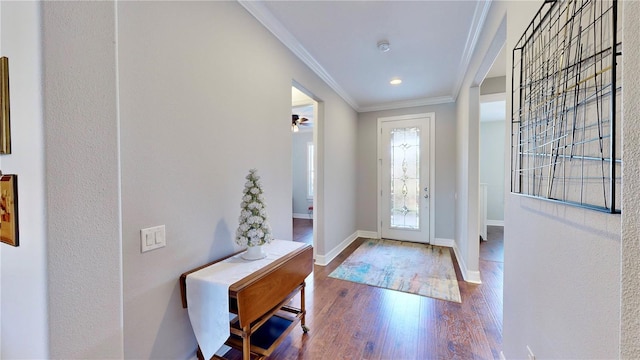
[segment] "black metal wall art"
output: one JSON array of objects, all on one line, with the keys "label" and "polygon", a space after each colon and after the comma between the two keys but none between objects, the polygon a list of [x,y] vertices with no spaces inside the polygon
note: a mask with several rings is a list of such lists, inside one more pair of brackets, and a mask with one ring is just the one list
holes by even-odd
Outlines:
[{"label": "black metal wall art", "polygon": [[546,0],[513,49],[512,87],[511,158],[511,192],[518,194],[614,213],[620,213],[622,161],[620,120],[621,116],[622,61],[621,27],[618,21],[618,3],[614,0]]}]

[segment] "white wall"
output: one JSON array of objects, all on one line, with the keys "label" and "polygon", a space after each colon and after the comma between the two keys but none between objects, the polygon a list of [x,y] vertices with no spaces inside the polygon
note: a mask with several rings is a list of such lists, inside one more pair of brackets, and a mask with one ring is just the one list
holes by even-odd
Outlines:
[{"label": "white wall", "polygon": [[[2,358],[190,358],[197,348],[185,311],[179,304],[178,276],[184,271],[235,250],[232,237],[237,221],[243,179],[250,167],[258,167],[264,180],[272,227],[277,238],[291,239],[291,141],[290,124],[291,84],[293,79],[320,99],[318,133],[318,161],[325,170],[318,180],[321,190],[316,211],[324,226],[318,230],[317,254],[324,255],[356,232],[356,139],[357,113],[235,2],[153,2],[145,3],[83,2],[1,2],[2,54],[11,57],[11,86],[14,154],[1,157],[3,171],[19,173],[21,247],[1,249]],[[167,225],[167,247],[142,255],[139,249],[139,229],[157,224]]]},{"label": "white wall", "polygon": [[444,104],[402,109],[359,113],[357,137],[358,154],[357,177],[358,184],[357,193],[357,213],[359,230],[377,232],[377,221],[377,118],[420,113],[434,112],[436,121],[434,138],[436,149],[435,162],[435,192],[431,194],[435,197],[435,238],[453,239],[454,231],[455,145],[453,141],[443,141],[443,139],[453,139],[455,132],[455,103]]},{"label": "white wall", "polygon": [[[505,237],[504,318],[503,345],[506,358],[526,358],[528,345],[537,358],[615,358],[619,356],[620,333],[620,216],[606,214],[594,211],[512,195],[507,190],[505,208]],[[507,14],[507,49],[511,50],[540,6],[541,2],[497,2],[492,9]],[[507,79],[507,95],[511,90],[510,70]],[[510,128],[505,130],[505,143],[509,144]],[[511,65],[511,57],[507,58],[507,70]],[[626,56],[625,62],[638,60]],[[511,114],[511,104],[508,103],[507,114]],[[510,167],[509,161],[505,159],[505,169]],[[625,86],[630,83],[625,78]],[[505,152],[510,151],[505,144]],[[637,17],[632,20],[637,24]],[[637,337],[637,331],[632,336]]]},{"label": "white wall", "polygon": [[318,186],[321,186],[319,181],[324,181],[324,194],[320,200],[316,198],[316,203],[321,200],[324,206],[319,205],[314,210],[316,218],[320,216],[324,219],[318,224],[323,224],[323,228],[318,230],[318,239],[325,239],[319,244],[316,239],[317,254],[327,254],[347,238],[354,235],[358,229],[356,222],[357,211],[356,207],[357,185],[357,130],[358,120],[357,113],[347,105],[334,93],[328,93],[331,97],[320,95],[314,88],[313,93],[322,97],[324,101],[324,107],[320,107],[325,116],[319,116],[318,130],[319,141],[323,144],[324,150],[322,154],[318,153],[318,161],[324,163],[324,174],[317,174],[324,179],[318,179]]},{"label": "white wall", "polygon": [[[506,76],[499,76],[497,77],[485,78],[482,82],[480,91],[482,96],[483,95],[496,94],[500,94],[505,93],[506,87]],[[511,52],[509,52],[507,56],[511,56]]]},{"label": "white wall", "polygon": [[487,218],[490,224],[503,222],[504,218],[504,187],[505,171],[504,167],[505,125],[505,121],[480,121],[480,183],[487,184]]},{"label": "white wall", "polygon": [[637,203],[640,198],[640,123],[637,119],[640,109],[640,39],[640,2],[634,1],[624,1],[622,5],[624,13],[623,22],[625,29],[623,41],[624,57],[624,65],[623,120],[622,124],[624,137],[623,151],[624,163],[623,171],[622,226],[622,245],[621,254],[622,260],[621,283],[621,327],[620,358],[627,359],[640,359],[640,295],[640,260],[640,208]]},{"label": "white wall", "polygon": [[9,57],[12,154],[0,156],[2,172],[8,174],[18,174],[18,201],[20,246],[15,248],[0,243],[0,283],[1,289],[0,308],[1,318],[0,336],[2,343],[0,359],[39,358],[48,358],[47,277],[47,250],[45,198],[45,156],[43,140],[42,89],[41,4],[37,2],[11,2],[1,1],[0,8],[1,55]]},{"label": "white wall", "polygon": [[313,132],[311,131],[302,132],[292,133],[292,137],[293,141],[292,150],[293,194],[293,213],[308,216],[308,207],[314,203],[307,198],[308,164],[308,143],[313,142]]},{"label": "white wall", "polygon": [[[500,224],[504,222],[504,179],[505,173],[504,164],[504,146],[505,142],[504,135],[506,119],[496,121],[486,122],[483,114],[481,112],[480,133],[480,182],[487,185],[487,218],[490,224]],[[500,76],[498,77],[487,78],[482,81],[480,90],[481,100],[485,95],[496,94],[505,94],[506,86],[506,76]]]},{"label": "white wall", "polygon": [[122,266],[121,251],[118,127],[115,44],[116,36],[115,7],[114,2],[43,2],[44,64],[44,108],[45,124],[48,244],[48,271],[50,356],[54,358],[118,358],[123,356]]},{"label": "white wall", "polygon": [[[291,78],[297,80],[320,98],[320,113],[326,120],[318,135],[326,150],[318,156],[327,171],[319,181],[324,183],[324,228],[318,230],[323,238],[317,250],[325,254],[356,230],[356,131],[361,123],[353,110],[233,3],[183,4],[193,12],[177,11],[170,23],[192,16],[194,25],[211,36],[224,32],[216,44],[216,55],[183,57],[177,73],[196,77],[212,69],[225,70],[185,84],[156,58],[138,65],[132,54],[120,54],[131,61],[120,73],[121,93],[140,88],[157,96],[151,105],[145,94],[120,95],[120,101],[131,106],[119,116],[132,133],[121,132],[122,149],[118,147],[115,73],[114,24],[116,18],[112,3],[42,3],[2,2],[2,53],[6,56],[12,40],[20,65],[11,60],[14,154],[0,158],[3,171],[20,173],[21,247],[14,249],[2,245],[2,358],[93,358],[152,357],[187,358],[196,346],[178,300],[177,277],[183,271],[225,251],[239,206],[235,194],[242,190],[236,178],[244,175],[254,153],[237,149],[238,166],[232,165],[227,138],[245,127],[232,123],[246,113],[237,114],[240,86],[275,71],[268,89],[260,87],[252,93],[256,99],[269,98],[277,109],[262,101],[250,113],[258,131],[285,114],[285,130],[274,130],[275,142],[251,137],[260,147],[258,158],[272,161],[287,151],[291,143],[273,144],[289,131]],[[638,358],[638,236],[635,194],[623,195],[624,240],[620,248],[619,217],[508,195],[505,241],[505,270],[504,347],[507,358],[526,358],[525,345],[530,345],[538,357],[617,357],[618,347],[625,358]],[[260,169],[268,185],[268,200],[284,197],[272,206],[288,214],[271,214],[279,235],[290,225],[290,172],[281,176],[278,164]],[[125,15],[125,34],[152,41],[151,51],[160,51],[159,34],[148,32],[148,26],[180,7],[170,4],[152,4],[142,21],[141,9]],[[503,14],[509,6],[510,47],[530,18],[540,4],[496,2],[491,11]],[[168,224],[168,247],[142,256],[137,249],[139,228],[160,223]],[[624,186],[638,180],[637,142],[626,141]],[[126,152],[131,157],[123,161],[123,191],[135,198],[122,197],[122,233],[119,224],[117,152]],[[626,66],[638,65],[638,32],[627,31],[625,43],[633,45],[625,49]],[[182,34],[168,37],[171,50],[203,55],[202,43],[177,43]],[[135,140],[149,145],[151,134],[167,143],[150,145],[160,153],[133,155]],[[638,3],[622,2],[627,10],[626,28],[638,27]],[[45,62],[44,125],[38,104],[41,91],[39,58]],[[626,96],[636,100],[639,93],[631,71],[625,72]],[[148,66],[139,76],[146,77],[144,85],[132,84],[139,78],[126,67]],[[186,137],[201,125],[210,137],[198,136],[193,143]],[[175,88],[189,92],[175,100],[162,92]],[[15,67],[24,77],[24,90],[16,90]],[[176,107],[154,119],[156,105],[167,109],[167,101]],[[219,23],[208,23],[200,8],[207,7]],[[23,112],[26,131],[15,124],[16,112]],[[620,308],[620,252],[623,256],[622,279],[622,312]],[[638,113],[630,101],[625,101],[625,115]],[[169,87],[156,88],[158,82],[165,76],[170,76]],[[157,178],[178,174],[176,183]],[[44,34],[44,53],[39,47],[38,34]],[[219,80],[226,72],[238,82]],[[141,4],[119,3],[128,10]],[[15,93],[26,93],[20,106]],[[637,125],[626,121],[625,133]],[[624,331],[619,345],[620,317]],[[157,177],[145,183],[135,178]],[[51,352],[47,353],[47,337],[51,339]],[[165,134],[177,128],[176,137]],[[216,102],[211,113],[207,102]],[[47,325],[47,300],[50,308]]]},{"label": "white wall", "polygon": [[479,267],[479,158],[480,86],[503,45],[502,38],[506,29],[503,21],[504,15],[496,12],[495,8],[499,6],[500,2],[492,2],[491,10],[487,13],[482,32],[479,37],[461,85],[456,101],[456,188],[455,239],[458,261],[465,280],[473,282],[481,282]]},{"label": "white wall", "polygon": [[[319,131],[323,132],[325,197],[324,202],[325,223],[316,251],[323,255],[355,232],[355,113],[274,37],[236,2],[124,2],[118,4],[118,41],[122,174],[122,226],[124,279],[124,353],[126,358],[185,358],[193,355],[196,345],[185,309],[181,308],[178,276],[184,271],[237,250],[233,241],[245,177],[250,168],[257,167],[264,184],[270,223],[277,238],[291,239],[292,234],[291,85],[293,79],[323,101],[324,121],[319,121]],[[141,228],[163,224],[167,230],[167,247],[144,254],[139,253],[139,232]]]},{"label": "white wall", "polygon": [[456,255],[464,278],[468,281],[480,282],[479,267],[479,153],[479,90],[478,86],[472,87],[468,81],[463,86],[457,99],[456,146],[456,190],[455,241],[457,251]]}]

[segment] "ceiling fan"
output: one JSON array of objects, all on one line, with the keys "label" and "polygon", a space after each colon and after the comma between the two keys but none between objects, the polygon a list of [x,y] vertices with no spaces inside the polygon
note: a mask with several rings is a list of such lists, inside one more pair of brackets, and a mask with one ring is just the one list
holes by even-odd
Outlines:
[{"label": "ceiling fan", "polygon": [[296,114],[292,114],[292,123],[291,127],[293,132],[298,132],[299,130],[299,126],[310,126],[310,124],[305,124],[310,120],[308,119],[300,116]]}]

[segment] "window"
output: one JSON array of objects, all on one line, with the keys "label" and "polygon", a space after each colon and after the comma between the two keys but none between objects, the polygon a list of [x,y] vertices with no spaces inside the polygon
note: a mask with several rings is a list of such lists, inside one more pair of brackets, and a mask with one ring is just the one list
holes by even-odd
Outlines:
[{"label": "window", "polygon": [[307,199],[313,199],[314,191],[314,145],[312,142],[308,142],[307,145]]}]

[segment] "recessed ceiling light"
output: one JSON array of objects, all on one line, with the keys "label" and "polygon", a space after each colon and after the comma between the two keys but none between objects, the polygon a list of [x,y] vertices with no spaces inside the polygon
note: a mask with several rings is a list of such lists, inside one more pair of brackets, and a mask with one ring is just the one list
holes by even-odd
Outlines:
[{"label": "recessed ceiling light", "polygon": [[398,78],[395,78],[390,81],[391,86],[392,85],[398,85],[402,83],[402,80]]}]

